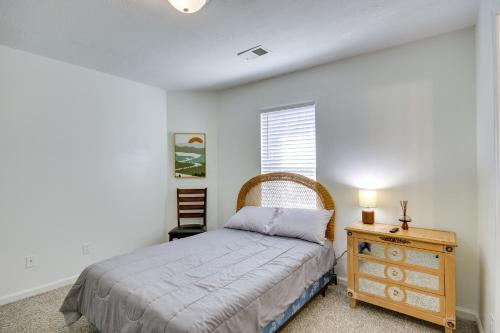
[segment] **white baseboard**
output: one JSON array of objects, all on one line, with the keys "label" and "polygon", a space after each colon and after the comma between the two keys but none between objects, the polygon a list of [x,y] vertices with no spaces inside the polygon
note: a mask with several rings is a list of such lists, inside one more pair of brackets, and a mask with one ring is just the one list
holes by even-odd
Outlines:
[{"label": "white baseboard", "polygon": [[345,286],[347,286],[347,279],[346,277],[342,277],[338,276],[337,279],[339,284]]},{"label": "white baseboard", "polygon": [[477,321],[478,319],[478,314],[471,310],[458,306],[456,308],[457,317],[459,317],[462,319],[463,319],[471,321]]},{"label": "white baseboard", "polygon": [[478,315],[478,319],[477,317],[476,321],[479,333],[485,333],[485,331],[481,321]]},{"label": "white baseboard", "polygon": [[[479,333],[485,333],[479,315],[475,312],[469,309],[463,307],[457,306],[456,311],[457,318],[464,319],[462,320],[474,321],[477,323],[478,327]],[[338,276],[337,279],[339,284],[343,286],[347,286],[347,278]]]},{"label": "white baseboard", "polygon": [[476,322],[478,327],[479,333],[484,333],[484,328],[480,319],[479,314],[469,309],[464,308],[459,306],[457,306],[456,310],[457,318]]},{"label": "white baseboard", "polygon": [[[9,295],[0,298],[0,305],[3,305],[18,301],[29,297],[37,295],[74,283],[77,279],[78,275],[59,280],[49,283],[33,288]],[[478,314],[472,310],[457,306],[457,317],[462,319],[476,322],[480,333],[485,333],[482,323]],[[340,285],[347,286],[347,278],[339,276],[337,278]]]},{"label": "white baseboard", "polygon": [[78,279],[78,275],[55,281],[36,287],[28,289],[23,291],[0,297],[0,305],[3,305],[18,301],[26,298],[44,293],[73,283]]}]

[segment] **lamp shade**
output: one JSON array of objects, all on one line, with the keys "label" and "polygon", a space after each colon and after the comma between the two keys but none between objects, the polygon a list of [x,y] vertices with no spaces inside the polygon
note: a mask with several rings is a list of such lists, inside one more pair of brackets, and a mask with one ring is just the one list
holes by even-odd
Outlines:
[{"label": "lamp shade", "polygon": [[367,208],[375,208],[377,203],[377,195],[376,191],[370,190],[359,190],[359,203],[360,207]]},{"label": "lamp shade", "polygon": [[169,0],[172,6],[181,12],[186,13],[193,13],[198,11],[209,1],[207,0]]}]

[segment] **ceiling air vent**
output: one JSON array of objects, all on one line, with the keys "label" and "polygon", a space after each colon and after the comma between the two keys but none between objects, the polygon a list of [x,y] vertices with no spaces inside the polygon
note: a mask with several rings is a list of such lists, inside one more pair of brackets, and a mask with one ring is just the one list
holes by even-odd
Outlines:
[{"label": "ceiling air vent", "polygon": [[246,60],[251,60],[265,55],[269,53],[270,51],[263,48],[262,45],[260,45],[238,53],[237,56]]}]

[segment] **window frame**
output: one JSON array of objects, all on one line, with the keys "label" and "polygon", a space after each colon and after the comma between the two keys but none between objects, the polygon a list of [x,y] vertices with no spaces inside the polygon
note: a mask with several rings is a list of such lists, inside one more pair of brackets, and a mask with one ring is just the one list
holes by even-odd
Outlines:
[{"label": "window frame", "polygon": [[[291,110],[308,107],[312,107],[314,111],[314,144],[315,148],[314,157],[314,178],[309,175],[303,175],[315,180],[317,179],[317,120],[317,112],[316,114],[317,107],[317,103],[313,101],[309,101],[307,102],[299,103],[279,106],[270,108],[261,109],[259,112],[259,135],[260,157],[260,174],[265,174],[270,172],[264,172],[263,167],[263,134],[262,115],[266,113],[270,113],[280,111],[284,111]],[[283,170],[281,171],[273,171],[276,172],[292,172],[287,170]]]}]

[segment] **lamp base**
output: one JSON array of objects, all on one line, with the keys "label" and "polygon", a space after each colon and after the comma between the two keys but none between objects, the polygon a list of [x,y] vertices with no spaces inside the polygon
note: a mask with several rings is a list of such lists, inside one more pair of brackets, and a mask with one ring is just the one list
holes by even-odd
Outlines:
[{"label": "lamp base", "polygon": [[375,212],[373,211],[367,211],[363,210],[362,213],[362,222],[365,224],[374,224],[375,220]]}]

